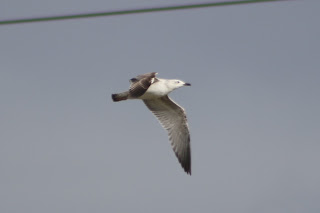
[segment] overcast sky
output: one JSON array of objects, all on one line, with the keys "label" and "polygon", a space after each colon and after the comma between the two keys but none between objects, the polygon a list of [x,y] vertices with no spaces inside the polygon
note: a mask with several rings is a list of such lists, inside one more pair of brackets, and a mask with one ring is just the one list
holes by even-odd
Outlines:
[{"label": "overcast sky", "polygon": [[[161,213],[165,212],[274,213],[320,213],[320,112],[320,41],[320,1],[288,1],[154,13],[0,26],[0,132],[0,213],[31,213],[146,212]],[[187,175],[180,166],[168,141],[167,133],[141,101],[112,102],[110,94],[128,89],[130,78],[148,72],[159,72],[158,77],[180,79],[193,85],[174,91],[170,96],[187,111],[191,134],[192,160],[192,176]],[[197,2],[185,1],[102,0],[81,1],[71,0],[42,1],[38,0],[1,0],[0,19],[4,19],[112,10]]]}]

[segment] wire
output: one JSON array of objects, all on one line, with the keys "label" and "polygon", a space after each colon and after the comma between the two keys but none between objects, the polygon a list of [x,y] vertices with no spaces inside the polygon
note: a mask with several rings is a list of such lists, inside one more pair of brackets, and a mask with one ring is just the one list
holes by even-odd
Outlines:
[{"label": "wire", "polygon": [[134,9],[128,10],[123,10],[104,12],[88,13],[68,15],[54,16],[27,18],[4,20],[0,21],[0,25],[18,24],[23,23],[39,22],[52,21],[72,19],[87,18],[93,17],[110,16],[121,15],[132,14],[147,13],[165,11],[179,10],[188,9],[198,8],[211,7],[224,6],[242,4],[257,3],[268,2],[285,1],[283,0],[244,0],[240,1],[219,2],[205,3],[183,5],[170,6],[151,8]]}]

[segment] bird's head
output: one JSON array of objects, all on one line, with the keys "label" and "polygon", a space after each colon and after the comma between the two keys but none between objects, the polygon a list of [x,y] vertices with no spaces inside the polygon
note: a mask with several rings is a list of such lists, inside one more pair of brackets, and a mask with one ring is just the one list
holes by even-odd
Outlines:
[{"label": "bird's head", "polygon": [[169,85],[167,86],[173,90],[179,88],[183,86],[191,86],[191,84],[189,83],[187,83],[183,81],[174,79],[175,80],[169,80],[167,85]]}]

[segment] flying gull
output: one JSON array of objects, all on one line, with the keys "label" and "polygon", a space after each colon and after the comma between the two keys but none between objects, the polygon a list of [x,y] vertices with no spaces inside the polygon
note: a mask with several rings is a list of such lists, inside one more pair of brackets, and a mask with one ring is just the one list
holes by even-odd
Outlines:
[{"label": "flying gull", "polygon": [[180,80],[172,80],[156,78],[156,72],[140,75],[130,80],[131,84],[128,91],[116,94],[112,94],[112,98],[114,102],[130,99],[141,99],[149,109],[157,118],[161,124],[168,132],[169,137],[173,150],[185,172],[191,175],[191,160],[190,141],[190,137],[186,115],[184,109],[168,97],[168,94],[174,90],[183,86],[191,86],[191,83],[186,83]]}]

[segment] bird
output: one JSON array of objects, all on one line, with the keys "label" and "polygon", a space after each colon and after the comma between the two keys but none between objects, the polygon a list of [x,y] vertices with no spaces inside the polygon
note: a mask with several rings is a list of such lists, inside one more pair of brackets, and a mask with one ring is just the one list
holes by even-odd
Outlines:
[{"label": "bird", "polygon": [[191,175],[191,157],[190,134],[186,114],[184,109],[167,96],[167,95],[176,89],[185,86],[191,86],[191,84],[180,80],[172,79],[166,79],[156,78],[157,72],[153,72],[149,73],[143,74],[130,79],[130,86],[128,91],[111,95],[114,102],[116,102],[133,99],[141,99],[147,107],[156,117],[164,129],[168,131],[169,140],[171,143],[172,148],[179,162],[186,173]]}]

